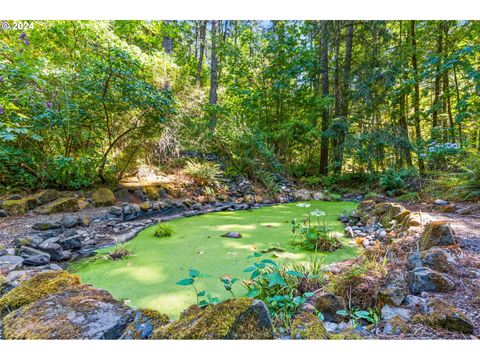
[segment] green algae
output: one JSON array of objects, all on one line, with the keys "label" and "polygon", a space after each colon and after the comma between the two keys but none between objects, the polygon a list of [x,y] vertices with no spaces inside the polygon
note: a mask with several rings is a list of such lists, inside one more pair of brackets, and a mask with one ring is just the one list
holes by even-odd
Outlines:
[{"label": "green algae", "polygon": [[[305,209],[297,207],[295,203],[242,211],[213,213],[170,221],[175,231],[171,238],[158,238],[153,235],[154,226],[147,228],[138,234],[129,244],[133,250],[133,256],[119,261],[106,261],[94,262],[86,260],[71,269],[81,276],[82,281],[107,290],[117,299],[123,299],[128,305],[138,308],[149,308],[159,310],[174,319],[179,317],[180,312],[195,302],[195,295],[191,288],[175,285],[178,280],[185,278],[189,269],[196,269],[209,276],[200,280],[198,288],[223,300],[232,296],[225,291],[219,278],[226,274],[243,279],[248,278],[248,274],[242,271],[253,262],[246,258],[255,251],[263,251],[273,248],[282,248],[284,252],[271,252],[264,254],[265,258],[275,257],[275,261],[306,262],[316,253],[289,245],[292,238],[291,223],[292,218],[301,218]],[[344,211],[354,209],[356,204],[348,202],[333,202],[311,201],[309,211],[317,208],[326,212],[326,223],[339,233],[343,234],[343,226],[336,218]],[[322,256],[326,264],[355,257],[357,253],[356,246],[342,237],[343,247],[332,253],[319,253],[315,256]],[[232,288],[236,296],[243,296],[246,292],[238,281]],[[220,236],[230,231],[242,233],[242,238],[234,239]],[[101,251],[108,252],[108,248]]]}]

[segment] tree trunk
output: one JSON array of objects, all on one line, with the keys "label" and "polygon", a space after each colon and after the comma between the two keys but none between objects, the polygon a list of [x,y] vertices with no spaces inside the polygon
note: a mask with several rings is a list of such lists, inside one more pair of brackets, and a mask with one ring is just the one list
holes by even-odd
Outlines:
[{"label": "tree trunk", "polygon": [[162,39],[162,45],[165,53],[169,55],[170,56],[172,56],[173,50],[173,39],[170,35],[170,27],[171,21],[164,21],[165,25],[166,23],[167,34],[164,35]]},{"label": "tree trunk", "polygon": [[[329,87],[328,64],[328,21],[321,21],[322,24],[320,37],[321,53],[320,67],[321,77],[321,94],[323,98],[329,96]],[[325,133],[328,128],[329,122],[329,110],[327,106],[325,106],[322,111],[322,120],[321,125],[322,133],[320,155],[320,163],[319,170],[320,174],[327,175],[328,173],[328,139]]]},{"label": "tree trunk", "polygon": [[349,97],[350,77],[352,53],[354,26],[354,21],[349,21],[347,28],[347,35],[345,49],[345,55],[343,77],[340,88],[340,116],[342,123],[342,129],[338,132],[334,157],[335,164],[334,169],[334,173],[341,173],[343,165],[343,143],[344,145],[347,130],[344,128],[348,120]]},{"label": "tree trunk", "polygon": [[417,144],[417,150],[418,164],[420,173],[424,173],[425,167],[424,162],[419,150],[420,146],[423,141],[421,133],[420,112],[420,94],[418,74],[417,50],[416,35],[416,27],[415,20],[410,20],[410,30],[412,49],[411,55],[411,59],[414,77],[414,99],[413,97],[414,113],[415,133]]},{"label": "tree trunk", "polygon": [[200,20],[200,25],[199,54],[198,59],[197,78],[197,82],[201,87],[201,77],[202,71],[205,46],[206,30],[207,22],[206,20],[202,20],[201,22]]},{"label": "tree trunk", "polygon": [[209,99],[209,103],[211,106],[210,130],[214,131],[217,119],[215,107],[217,103],[217,76],[218,72],[217,65],[217,54],[216,50],[217,42],[217,38],[218,20],[212,20],[211,37],[211,75],[210,84]]},{"label": "tree trunk", "polygon": [[438,58],[437,60],[435,73],[434,92],[433,108],[432,119],[432,137],[435,138],[435,128],[439,125],[438,120],[438,115],[441,86],[441,82],[442,78],[440,73],[441,67],[441,62],[443,50],[443,22],[441,19],[438,24],[438,30],[437,45],[436,54]]}]

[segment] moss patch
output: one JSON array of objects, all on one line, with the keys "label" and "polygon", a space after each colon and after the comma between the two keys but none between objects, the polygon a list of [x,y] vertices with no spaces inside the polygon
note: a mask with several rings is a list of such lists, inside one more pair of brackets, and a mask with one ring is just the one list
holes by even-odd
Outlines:
[{"label": "moss patch", "polygon": [[116,202],[116,198],[114,194],[110,189],[106,188],[99,188],[93,193],[92,198],[96,206],[105,206],[114,205]]},{"label": "moss patch", "polygon": [[216,305],[211,305],[202,309],[196,306],[191,307],[181,316],[179,320],[162,327],[154,332],[153,339],[269,339],[273,338],[273,328],[268,317],[268,311],[263,303],[256,300],[245,298],[231,299]]},{"label": "moss patch", "polygon": [[47,204],[42,207],[37,209],[36,212],[43,214],[49,214],[65,212],[75,212],[79,210],[79,203],[77,197],[67,197],[65,198],[61,198]]},{"label": "moss patch", "polygon": [[292,320],[291,327],[291,339],[301,339],[310,340],[327,339],[327,333],[325,328],[321,320],[315,315],[311,313],[303,312],[298,315]]},{"label": "moss patch", "polygon": [[31,279],[24,282],[9,292],[0,299],[0,317],[4,316],[9,312],[38,300],[50,294],[60,292],[80,284],[80,280],[79,276],[68,273],[64,271],[56,271],[52,272],[45,272],[37,275]]},{"label": "moss patch", "polygon": [[[305,262],[315,256],[314,252],[289,245],[292,238],[290,221],[294,218],[301,218],[304,210],[291,203],[244,211],[212,213],[199,216],[182,218],[168,222],[174,229],[173,236],[160,239],[154,236],[155,225],[140,232],[129,244],[135,249],[135,256],[113,262],[94,262],[87,260],[75,266],[75,272],[81,276],[83,282],[92,284],[97,287],[107,289],[115,298],[128,300],[129,304],[137,308],[149,308],[159,310],[176,320],[182,310],[196,302],[195,296],[191,288],[175,285],[177,281],[185,277],[189,269],[196,269],[210,276],[200,280],[199,286],[209,294],[224,300],[230,297],[219,279],[225,273],[241,279],[247,278],[249,274],[242,271],[254,262],[246,258],[255,251],[264,251],[274,248],[280,248],[285,251],[273,251],[263,254],[264,258],[275,258],[276,262]],[[312,201],[309,210],[319,209],[326,212],[325,222],[338,233],[343,235],[343,226],[336,218],[344,211],[353,209],[357,204],[346,202],[332,202]],[[350,244],[348,239],[342,238],[344,247],[332,253],[318,253],[326,264],[355,257],[358,251],[355,244]],[[247,292],[238,281],[232,288],[236,296],[242,296]],[[220,237],[231,230],[242,233],[242,238],[236,239]],[[111,249],[104,249],[98,253],[108,253]]]}]

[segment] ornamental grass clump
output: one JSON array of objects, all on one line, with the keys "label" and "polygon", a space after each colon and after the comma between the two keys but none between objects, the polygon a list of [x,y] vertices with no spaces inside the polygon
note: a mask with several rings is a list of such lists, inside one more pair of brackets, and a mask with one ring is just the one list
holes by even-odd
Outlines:
[{"label": "ornamental grass clump", "polygon": [[157,224],[154,229],[154,236],[162,238],[163,237],[170,237],[173,235],[174,229],[172,225],[164,223],[159,223],[161,224]]}]

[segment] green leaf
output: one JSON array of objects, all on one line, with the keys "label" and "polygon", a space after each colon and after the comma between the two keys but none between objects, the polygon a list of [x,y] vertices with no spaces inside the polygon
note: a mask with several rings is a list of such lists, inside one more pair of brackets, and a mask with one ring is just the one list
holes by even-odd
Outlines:
[{"label": "green leaf", "polygon": [[247,292],[246,297],[250,298],[254,298],[260,294],[260,290],[258,289],[251,289]]},{"label": "green leaf", "polygon": [[301,273],[297,271],[292,270],[288,270],[287,272],[286,270],[286,274],[293,276],[300,277],[304,277],[304,274]]},{"label": "green leaf", "polygon": [[311,292],[306,292],[302,295],[306,298],[307,298],[311,297],[315,295],[315,293]]},{"label": "green leaf", "polygon": [[263,255],[263,254],[258,252],[254,252],[253,254],[247,257],[247,259],[259,257],[262,257]]},{"label": "green leaf", "polygon": [[199,307],[204,307],[210,304],[209,303],[207,300],[201,300],[198,304]]},{"label": "green leaf", "polygon": [[200,297],[204,296],[205,295],[205,291],[203,290],[199,292],[196,294]]},{"label": "green leaf", "polygon": [[285,286],[287,285],[283,278],[277,273],[274,272],[269,274],[268,277],[270,281],[269,283],[269,287],[271,287],[277,285]]},{"label": "green leaf", "polygon": [[323,313],[322,312],[318,312],[317,315],[321,321],[325,321],[323,320],[325,319]]},{"label": "green leaf", "polygon": [[194,283],[194,279],[190,278],[186,278],[181,280],[175,283],[178,285],[185,286],[192,285]]},{"label": "green leaf", "polygon": [[190,269],[188,273],[189,276],[193,278],[200,277],[201,273],[197,270],[193,269]]},{"label": "green leaf", "polygon": [[241,280],[238,278],[233,278],[231,281],[232,285],[233,284],[237,282]]},{"label": "green leaf", "polygon": [[268,259],[265,259],[261,260],[261,263],[268,264],[270,264],[274,266],[278,266],[277,265],[273,260]]},{"label": "green leaf", "polygon": [[253,280],[257,278],[259,275],[260,277],[260,272],[257,270],[255,270],[251,275],[250,279]]},{"label": "green leaf", "polygon": [[336,314],[343,316],[347,316],[349,315],[347,311],[345,310],[340,310],[336,311]]},{"label": "green leaf", "polygon": [[251,266],[247,268],[243,271],[246,272],[250,272],[256,270],[256,267],[255,266]]}]

